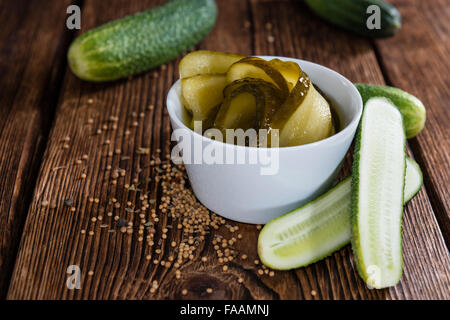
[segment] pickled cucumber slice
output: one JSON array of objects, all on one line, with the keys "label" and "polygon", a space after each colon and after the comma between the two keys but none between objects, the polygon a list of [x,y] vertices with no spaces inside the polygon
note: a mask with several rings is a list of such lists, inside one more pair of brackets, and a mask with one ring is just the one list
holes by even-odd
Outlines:
[{"label": "pickled cucumber slice", "polygon": [[191,122],[189,125],[192,130],[195,121],[205,121],[213,116],[216,106],[220,105],[224,98],[223,95],[223,91],[227,83],[225,75],[197,75],[191,77],[185,78],[181,80],[182,101],[186,109],[192,116]]},{"label": "pickled cucumber slice", "polygon": [[[344,179],[324,194],[310,202],[268,223],[261,231],[258,241],[258,253],[262,262],[270,268],[284,270],[306,266],[324,258],[346,245],[350,243],[351,233],[351,176]],[[412,158],[406,158],[407,165],[404,192],[404,204],[414,197],[423,185],[421,169]]]},{"label": "pickled cucumber slice", "polygon": [[299,66],[295,63],[291,61],[283,61],[279,59],[273,59],[269,61],[269,64],[276,69],[282,74],[286,81],[288,85],[289,91],[293,91],[292,90],[297,82],[301,74],[301,70]]},{"label": "pickled cucumber slice", "polygon": [[200,51],[195,51],[188,54],[180,61],[179,66],[180,77],[183,78],[189,77],[201,74],[219,74],[226,73],[230,66],[234,63],[246,57],[245,56],[229,53],[220,52],[204,50],[198,50]]},{"label": "pickled cucumber slice", "polygon": [[401,234],[405,173],[406,166],[405,159],[405,147],[406,139],[404,131],[402,116],[399,110],[387,99],[377,97],[368,100],[365,106],[355,147],[352,186],[352,246],[358,272],[365,282],[370,286],[376,288],[383,288],[396,285],[402,276],[402,243]]},{"label": "pickled cucumber slice", "polygon": [[283,97],[287,97],[289,93],[288,85],[285,79],[282,74],[267,61],[263,59],[255,57],[248,57],[233,64],[229,69],[227,73],[227,80],[229,84],[237,80],[246,78],[250,78],[261,79],[272,84],[276,85],[281,92]]},{"label": "pickled cucumber slice", "polygon": [[[294,112],[289,116],[290,110],[280,109],[275,115],[276,119],[271,125],[271,127],[280,130],[280,138],[279,143],[281,147],[300,145],[315,142],[329,137],[332,133],[333,128],[332,123],[332,116],[328,102],[318,93],[314,86],[310,83],[307,91],[302,102],[296,107]],[[291,108],[296,104],[295,98],[291,101],[287,101],[284,106]],[[281,118],[276,116],[282,114]]]},{"label": "pickled cucumber slice", "polygon": [[[283,103],[283,99],[281,91],[274,85],[261,79],[249,78],[245,78],[243,79],[237,80],[226,86],[224,90],[224,96],[226,97],[230,95],[236,90],[244,85],[255,86],[257,87],[257,92],[263,94],[264,98],[264,106],[260,108],[264,109],[263,119],[258,119],[258,122],[252,121],[260,126],[253,129],[268,129],[270,125],[271,120],[281,104]],[[253,98],[248,94],[243,93],[242,95],[236,96],[229,107],[226,112],[229,119],[238,119],[242,117],[241,113],[245,113],[245,118],[256,116],[256,102],[254,96]],[[226,121],[226,124],[222,124],[223,128],[237,128],[248,129],[248,127],[240,121]]]},{"label": "pickled cucumber slice", "polygon": [[228,93],[217,114],[215,122],[215,127],[223,131],[226,129],[240,128],[245,130],[249,128],[259,128],[262,124],[264,116],[265,104],[265,99],[263,91],[261,90],[259,86],[249,83],[243,83],[230,92],[224,91]]}]

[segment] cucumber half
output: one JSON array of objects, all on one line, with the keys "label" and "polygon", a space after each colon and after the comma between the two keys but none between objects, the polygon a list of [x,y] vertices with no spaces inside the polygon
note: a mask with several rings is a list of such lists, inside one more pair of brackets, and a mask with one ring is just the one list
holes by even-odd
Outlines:
[{"label": "cucumber half", "polygon": [[358,272],[363,279],[370,287],[383,288],[396,285],[402,276],[402,254],[401,231],[403,208],[404,187],[406,164],[405,148],[406,140],[401,113],[388,99],[376,97],[368,100],[365,106],[355,146],[352,185],[352,245]]},{"label": "cucumber half", "polygon": [[[258,251],[261,261],[272,269],[286,270],[305,266],[320,260],[326,257],[349,243],[351,236],[351,176],[344,179],[324,194],[310,202],[268,223],[261,231],[258,241]],[[404,202],[406,203],[415,196],[423,184],[421,171],[417,163],[412,158],[407,158],[407,165],[405,181]]]},{"label": "cucumber half", "polygon": [[406,173],[405,177],[404,198],[404,202],[405,204],[416,195],[419,191],[423,184],[423,177],[422,172],[419,166],[415,160],[411,158],[407,157],[406,160]]}]

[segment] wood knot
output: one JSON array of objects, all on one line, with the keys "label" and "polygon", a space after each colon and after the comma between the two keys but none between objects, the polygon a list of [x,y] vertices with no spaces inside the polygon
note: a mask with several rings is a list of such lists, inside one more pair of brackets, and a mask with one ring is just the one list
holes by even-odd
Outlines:
[{"label": "wood knot", "polygon": [[219,299],[217,300],[231,298],[232,293],[229,289],[228,285],[224,282],[208,273],[198,273],[190,275],[186,275],[180,286],[182,289],[187,290],[187,294],[183,295],[180,295],[179,299],[213,299],[211,300]]}]

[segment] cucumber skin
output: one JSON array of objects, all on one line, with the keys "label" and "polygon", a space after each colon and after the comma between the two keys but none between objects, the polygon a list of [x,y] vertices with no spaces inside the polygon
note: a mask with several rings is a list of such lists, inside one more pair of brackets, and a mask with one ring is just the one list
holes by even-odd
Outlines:
[{"label": "cucumber skin", "polygon": [[405,128],[406,136],[408,139],[414,137],[422,131],[425,125],[426,119],[426,109],[422,102],[416,97],[400,89],[394,87],[378,85],[355,83],[355,85],[361,95],[364,105],[370,98],[378,96],[387,98],[392,101],[395,106],[399,109],[402,114]]},{"label": "cucumber skin", "polygon": [[[360,249],[360,240],[357,236],[359,232],[357,220],[359,208],[358,209],[359,197],[359,168],[361,145],[362,125],[364,113],[363,111],[355,140],[354,152],[352,168],[352,189],[351,222],[352,230],[351,245],[357,270],[362,279],[367,283],[366,267],[363,262],[359,257],[362,256]],[[402,244],[400,241],[400,253],[401,268],[403,271]],[[403,175],[405,179],[406,171],[406,156],[404,158],[405,163]],[[403,145],[404,153],[406,154],[406,136]],[[404,197],[404,192],[405,180],[403,180],[402,197]],[[400,217],[401,222],[403,217],[403,207]],[[402,232],[402,223],[400,223],[400,235]],[[389,101],[392,103],[388,98],[383,98]],[[403,114],[399,111],[402,117],[403,119]],[[400,280],[402,273],[401,273],[398,281]],[[403,130],[404,128],[404,120],[403,122]],[[366,102],[364,106],[368,103]]]},{"label": "cucumber skin", "polygon": [[214,0],[171,0],[163,5],[107,23],[97,28],[90,30],[76,38],[72,43],[68,52],[68,64],[75,75],[84,80],[97,82],[114,80],[142,72],[171,60],[201,41],[210,31],[215,23],[217,15],[217,7]]},{"label": "cucumber skin", "polygon": [[[401,28],[401,15],[395,7],[381,0],[305,0],[308,5],[317,15],[331,23],[362,36],[378,38],[393,36]],[[380,9],[381,28],[371,30],[367,28],[366,21],[369,16],[366,12],[367,7],[371,5],[377,5]]]}]

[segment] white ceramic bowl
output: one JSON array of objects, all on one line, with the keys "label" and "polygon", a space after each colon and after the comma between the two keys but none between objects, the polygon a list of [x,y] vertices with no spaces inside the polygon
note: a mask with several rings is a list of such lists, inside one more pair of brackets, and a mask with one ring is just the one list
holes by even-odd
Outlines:
[{"label": "white ceramic bowl", "polygon": [[[337,175],[344,157],[347,152],[354,137],[362,112],[362,99],[356,87],[347,79],[333,70],[317,64],[297,59],[271,56],[260,56],[268,60],[276,58],[297,63],[310,77],[312,81],[324,92],[327,97],[335,102],[341,119],[342,128],[338,133],[326,139],[314,143],[292,147],[272,148],[257,148],[238,146],[211,140],[189,129],[183,122],[183,109],[180,99],[180,80],[176,82],[169,91],[167,99],[167,106],[174,132],[171,139],[180,142],[180,146],[184,148],[182,153],[190,183],[197,197],[207,208],[226,218],[245,223],[263,224],[293,209],[323,193],[333,182]],[[251,165],[248,161],[240,165],[236,159],[234,164],[208,163],[187,163],[195,152],[209,154],[212,149],[220,150],[224,153],[239,154],[243,156],[267,154],[272,170],[262,160]]]}]

